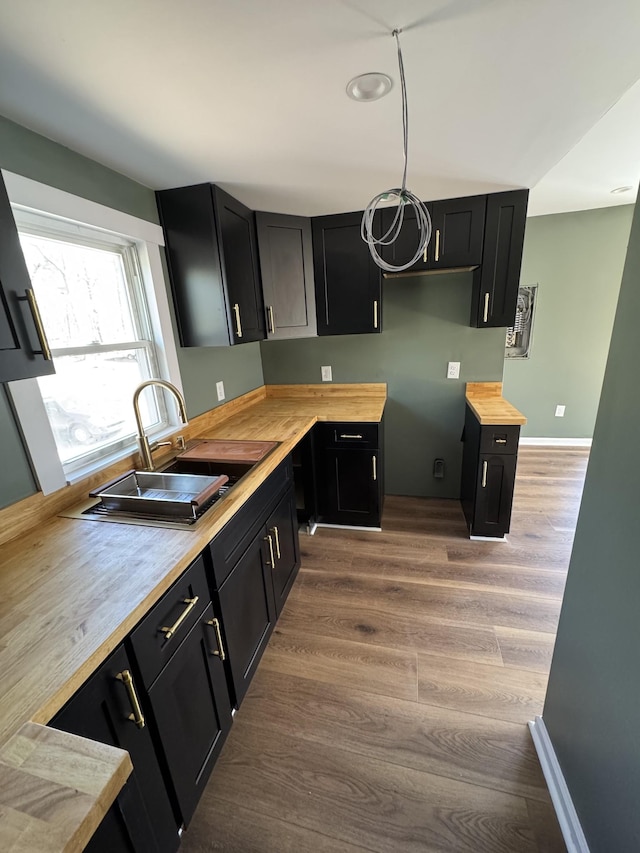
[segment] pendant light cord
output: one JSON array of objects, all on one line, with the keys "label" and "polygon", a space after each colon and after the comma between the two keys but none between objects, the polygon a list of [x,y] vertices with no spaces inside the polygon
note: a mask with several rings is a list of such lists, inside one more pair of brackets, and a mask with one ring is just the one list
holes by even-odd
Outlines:
[{"label": "pendant light cord", "polygon": [[[404,166],[401,187],[387,190],[375,196],[364,211],[361,226],[361,238],[368,244],[371,255],[376,264],[385,271],[400,272],[410,268],[425,254],[431,237],[432,229],[431,217],[424,203],[406,188],[406,183],[408,164],[408,129],[409,119],[404,66],[399,37],[401,30],[396,29],[391,33],[396,38],[402,103],[403,149]],[[379,247],[390,246],[397,240],[403,225],[406,210],[410,205],[414,209],[418,240],[415,255],[404,265],[393,265],[384,260],[379,253]],[[392,223],[385,233],[376,239],[373,232],[375,214],[381,201],[388,201],[395,197],[399,201]]]}]

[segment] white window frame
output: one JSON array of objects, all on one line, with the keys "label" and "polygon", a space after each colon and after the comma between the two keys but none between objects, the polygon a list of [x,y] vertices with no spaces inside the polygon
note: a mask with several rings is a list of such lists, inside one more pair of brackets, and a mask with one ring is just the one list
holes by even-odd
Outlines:
[{"label": "white window frame", "polygon": [[[84,225],[134,242],[137,250],[161,378],[169,380],[182,391],[182,385],[160,250],[164,243],[162,228],[158,225],[41,183],[3,170],[2,173],[12,207],[18,216],[21,210],[64,220],[70,229],[82,234]],[[81,480],[136,450],[135,442],[70,474],[65,474],[36,379],[24,379],[7,384],[40,489],[45,494],[49,494],[69,484]],[[160,438],[174,432],[180,426],[177,414],[171,405],[168,409],[170,426],[154,435]]]}]

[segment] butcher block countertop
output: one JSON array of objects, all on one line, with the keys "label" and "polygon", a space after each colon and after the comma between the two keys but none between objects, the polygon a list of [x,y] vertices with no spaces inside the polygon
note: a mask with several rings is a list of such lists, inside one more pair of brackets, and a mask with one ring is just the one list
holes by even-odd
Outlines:
[{"label": "butcher block countertop", "polygon": [[182,432],[189,440],[197,438],[263,440],[281,443],[189,531],[65,518],[57,515],[85,498],[91,489],[137,463],[132,457],[78,484],[46,497],[40,493],[0,511],[0,797],[0,849],[5,853],[81,850],[124,784],[131,767],[125,752],[43,727],[100,665],[318,420],[380,422],[386,401],[386,384],[264,386],[192,420]]},{"label": "butcher block countertop", "polygon": [[526,417],[502,396],[502,382],[475,382],[466,384],[466,401],[481,424],[486,425],[498,424],[505,425],[524,425],[527,421]]}]

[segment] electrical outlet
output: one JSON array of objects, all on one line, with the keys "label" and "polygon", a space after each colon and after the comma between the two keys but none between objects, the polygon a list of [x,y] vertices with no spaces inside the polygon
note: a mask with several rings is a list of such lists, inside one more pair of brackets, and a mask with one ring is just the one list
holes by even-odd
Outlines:
[{"label": "electrical outlet", "polygon": [[321,377],[323,382],[332,382],[332,366],[321,366]]},{"label": "electrical outlet", "polygon": [[217,398],[219,402],[225,399],[225,392],[224,385],[223,381],[216,382],[216,386]]},{"label": "electrical outlet", "polygon": [[459,379],[460,375],[460,362],[448,362],[447,377],[449,379]]},{"label": "electrical outlet", "polygon": [[566,406],[564,405],[560,405],[560,404],[556,406],[555,412],[555,416],[558,417],[564,417],[565,413]]}]

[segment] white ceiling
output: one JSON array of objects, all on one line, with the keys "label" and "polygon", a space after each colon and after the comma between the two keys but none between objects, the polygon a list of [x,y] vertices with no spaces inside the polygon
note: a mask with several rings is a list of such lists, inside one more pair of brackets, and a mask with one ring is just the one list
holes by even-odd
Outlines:
[{"label": "white ceiling", "polygon": [[[310,215],[363,208],[374,194],[399,184],[402,168],[400,106],[396,52],[391,30],[401,26],[410,111],[409,188],[425,199],[443,198],[523,186],[532,187],[531,213],[537,214],[635,201],[635,192],[613,197],[609,189],[626,183],[637,187],[640,164],[640,54],[640,3],[636,0],[360,0],[19,0],[8,0],[0,6],[0,113],[155,189],[204,181],[215,181],[254,208]],[[385,71],[396,83],[390,95],[377,103],[357,103],[345,97],[344,86],[351,77],[367,71]]]}]

